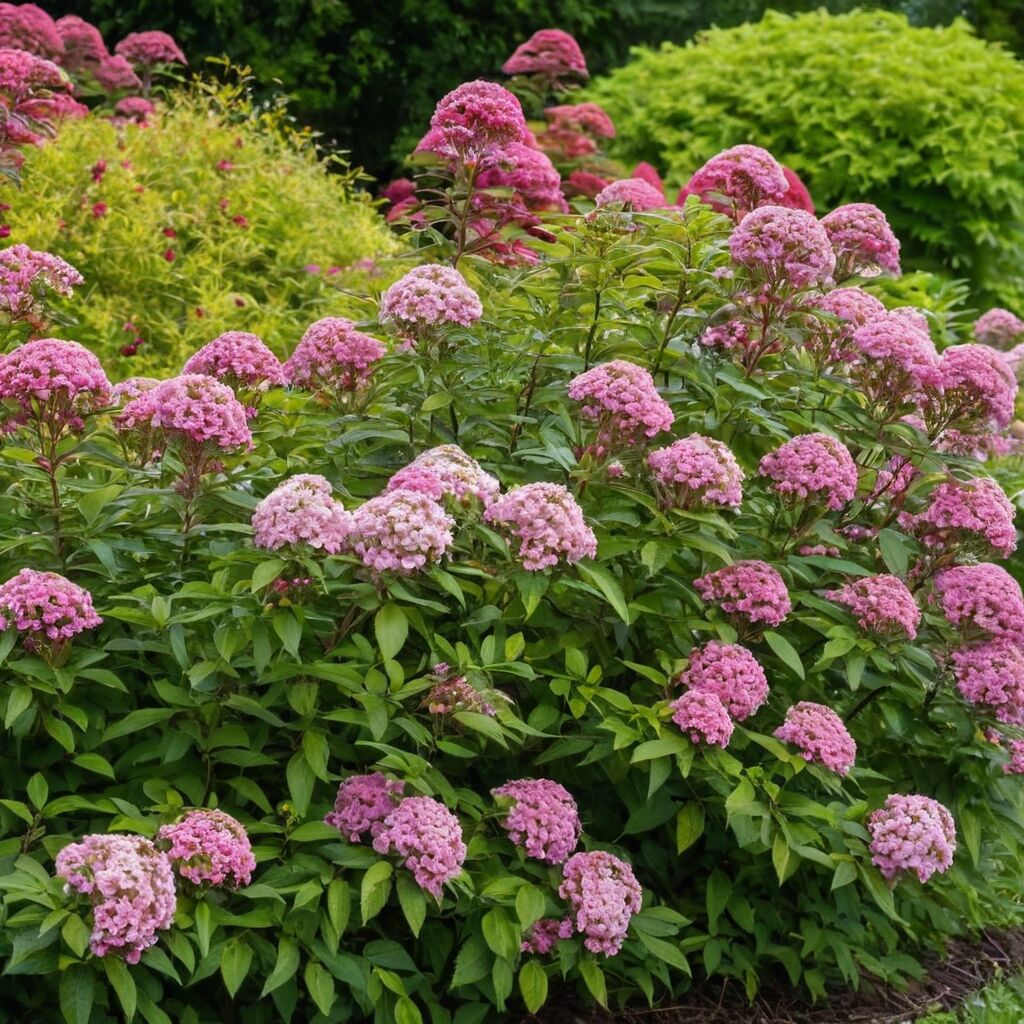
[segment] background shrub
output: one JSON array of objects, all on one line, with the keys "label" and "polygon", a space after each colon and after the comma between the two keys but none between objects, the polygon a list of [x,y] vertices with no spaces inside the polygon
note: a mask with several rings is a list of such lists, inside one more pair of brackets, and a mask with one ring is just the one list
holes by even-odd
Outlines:
[{"label": "background shrub", "polygon": [[633,61],[594,85],[590,95],[608,108],[618,126],[619,157],[653,162],[678,185],[715,152],[743,141],[765,146],[806,181],[821,212],[847,201],[871,201],[885,209],[904,246],[905,263],[927,267],[941,265],[971,280],[981,299],[997,299],[1013,308],[1024,302],[1024,288],[1017,270],[1024,255],[1024,70],[1011,56],[973,37],[966,22],[936,29],[912,29],[901,15],[863,11],[835,17],[821,10],[791,18],[771,12],[758,24],[703,33],[693,45],[638,51]]}]

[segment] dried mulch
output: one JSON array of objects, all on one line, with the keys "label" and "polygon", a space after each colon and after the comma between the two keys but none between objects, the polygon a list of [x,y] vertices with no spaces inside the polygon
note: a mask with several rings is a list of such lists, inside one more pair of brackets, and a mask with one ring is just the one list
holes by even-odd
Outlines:
[{"label": "dried mulch", "polygon": [[923,960],[927,973],[920,981],[910,983],[904,990],[863,980],[858,992],[844,991],[817,1005],[808,1004],[790,989],[764,990],[751,1005],[737,985],[727,985],[713,991],[707,985],[689,992],[682,1003],[650,1009],[627,1010],[615,1013],[582,1009],[575,1000],[555,1000],[537,1017],[523,1017],[520,1024],[908,1024],[926,1013],[958,1008],[972,993],[986,986],[997,974],[1015,972],[1024,966],[1024,928],[1009,930],[987,930],[976,938],[951,941],[945,958],[924,956]]}]

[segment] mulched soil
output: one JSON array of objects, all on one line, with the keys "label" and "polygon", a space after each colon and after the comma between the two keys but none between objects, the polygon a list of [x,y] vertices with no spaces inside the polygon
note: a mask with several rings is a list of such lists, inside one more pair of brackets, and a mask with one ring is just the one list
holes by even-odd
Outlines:
[{"label": "mulched soil", "polygon": [[991,982],[997,974],[1014,972],[1024,967],[1024,928],[1006,931],[990,930],[975,939],[956,940],[950,944],[945,958],[923,957],[927,975],[902,990],[864,980],[857,992],[845,991],[834,995],[827,1003],[812,1005],[800,999],[792,990],[764,991],[751,1006],[738,986],[729,986],[712,991],[710,987],[698,988],[684,997],[685,1002],[652,1009],[637,1009],[613,1013],[585,1010],[573,1000],[555,1000],[537,1017],[523,1017],[520,1024],[904,1024],[932,1011],[956,1009],[974,992]]}]

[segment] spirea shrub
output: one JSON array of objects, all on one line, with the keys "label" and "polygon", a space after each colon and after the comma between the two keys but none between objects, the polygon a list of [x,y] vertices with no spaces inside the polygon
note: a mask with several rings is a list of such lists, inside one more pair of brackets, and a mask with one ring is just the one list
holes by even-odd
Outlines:
[{"label": "spirea shrub", "polygon": [[[0,588],[4,800],[0,801],[1,993],[11,1015],[31,1021],[59,1007],[76,1020],[219,1020],[228,1001],[253,1024],[358,1020],[479,1024],[536,1012],[551,998],[619,1005],[684,999],[694,984],[749,992],[785,981],[818,998],[828,987],[913,977],[919,951],[968,928],[1015,920],[1024,840],[1018,748],[1024,740],[1024,678],[1019,593],[992,569],[1016,547],[1014,462],[946,451],[939,402],[938,355],[919,314],[872,309],[877,281],[830,301],[832,243],[808,212],[761,204],[738,222],[693,197],[680,209],[538,211],[545,238],[509,233],[532,257],[512,266],[460,248],[458,230],[412,237],[431,245],[337,309],[311,305],[279,349],[255,309],[229,326],[248,337],[205,349],[198,374],[181,371],[218,334],[204,335],[157,380],[126,373],[109,348],[92,357],[70,323],[39,349],[15,343],[0,368],[14,427],[0,438],[0,528],[7,566]],[[289,378],[262,391],[254,416],[247,359],[274,368],[249,335],[265,341]],[[750,217],[799,228],[736,250]],[[728,320],[747,347],[711,347],[700,340]]]}]

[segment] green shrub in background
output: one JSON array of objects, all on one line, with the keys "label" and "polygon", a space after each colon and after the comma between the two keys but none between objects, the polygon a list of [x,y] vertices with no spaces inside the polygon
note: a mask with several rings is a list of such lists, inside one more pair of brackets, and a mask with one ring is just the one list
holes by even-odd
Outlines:
[{"label": "green shrub in background", "polygon": [[[256,112],[241,84],[199,85],[175,92],[148,126],[116,126],[98,115],[65,123],[55,142],[26,153],[24,189],[5,191],[10,239],[61,256],[76,267],[87,282],[61,310],[71,321],[64,331],[102,356],[114,378],[152,370],[177,371],[190,352],[226,329],[256,332],[278,351],[290,351],[310,321],[345,310],[340,290],[374,271],[329,272],[395,251],[396,244],[367,195],[354,187],[358,174],[339,162],[322,161],[308,137],[283,130],[280,111]],[[133,355],[118,355],[139,336],[144,340]]]},{"label": "green shrub in background", "polygon": [[939,29],[912,29],[901,15],[863,11],[835,17],[821,11],[793,17],[770,13],[761,23],[703,33],[694,45],[637,51],[634,61],[593,85],[590,97],[606,106],[619,128],[618,156],[651,161],[679,185],[710,156],[730,145],[748,141],[762,145],[799,173],[822,211],[847,201],[871,201],[884,208],[904,246],[904,264],[943,267],[970,279],[980,295],[1014,307],[1024,302],[1024,285],[1019,271],[1024,245],[1024,68],[1008,54],[975,38],[964,21]]}]

